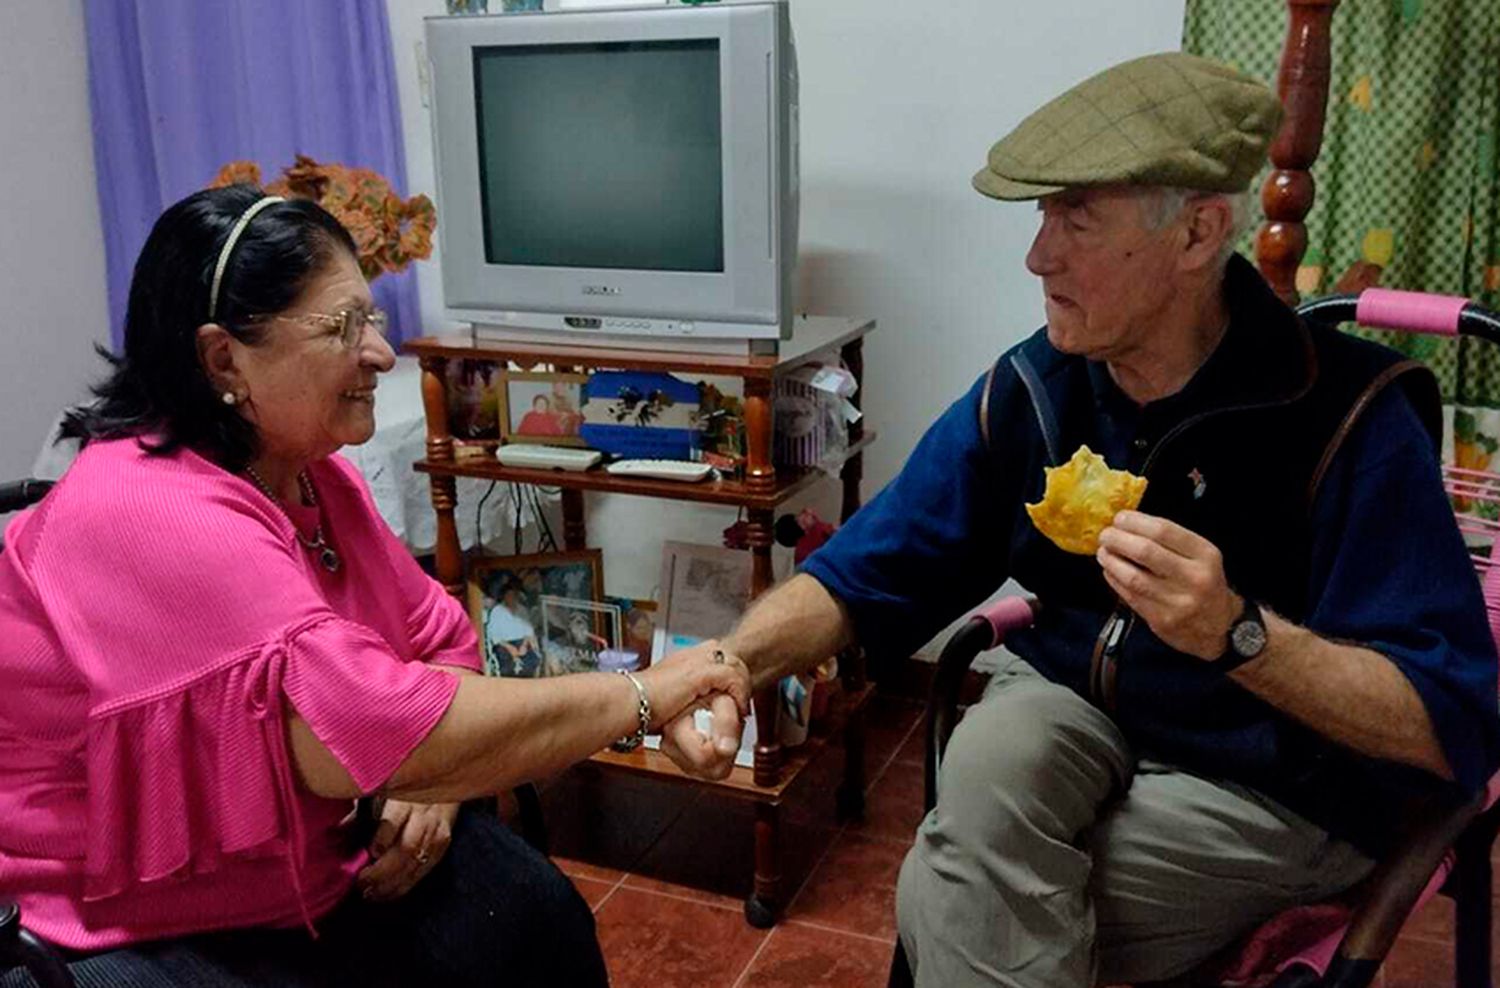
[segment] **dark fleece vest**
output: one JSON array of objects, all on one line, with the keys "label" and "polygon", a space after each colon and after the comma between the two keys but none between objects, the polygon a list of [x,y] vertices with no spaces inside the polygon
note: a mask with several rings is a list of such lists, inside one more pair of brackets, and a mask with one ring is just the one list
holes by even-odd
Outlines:
[{"label": "dark fleece vest", "polygon": [[[1009,573],[1044,603],[1037,626],[1008,640],[1007,644],[1049,678],[1071,687],[1108,711],[1143,754],[1255,787],[1318,823],[1376,853],[1391,840],[1389,821],[1373,819],[1368,808],[1388,798],[1374,762],[1348,752],[1299,725],[1203,662],[1173,651],[1119,604],[1094,559],[1065,553],[1039,533],[1019,505],[1041,500],[1044,467],[1066,461],[1081,444],[1100,448],[1096,389],[1087,360],[1052,349],[1043,330],[1000,360],[981,410],[981,427],[991,444],[997,479],[1017,509],[1009,529]],[[1311,510],[1322,474],[1370,401],[1389,386],[1400,385],[1437,442],[1441,435],[1441,408],[1435,380],[1425,368],[1385,348],[1303,320],[1276,298],[1248,262],[1235,258],[1225,284],[1232,329],[1193,383],[1183,414],[1153,438],[1129,467],[1150,480],[1140,510],[1171,519],[1203,536],[1221,549],[1230,586],[1295,623],[1305,620],[1320,590],[1311,584]],[[1035,432],[1000,425],[1014,415],[1032,418]]]}]

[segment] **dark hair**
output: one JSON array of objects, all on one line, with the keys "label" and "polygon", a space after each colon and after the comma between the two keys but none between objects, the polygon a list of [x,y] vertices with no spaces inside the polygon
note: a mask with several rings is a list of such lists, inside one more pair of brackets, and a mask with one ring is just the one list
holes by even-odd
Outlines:
[{"label": "dark hair", "polygon": [[222,248],[236,222],[265,193],[245,184],[197,192],[168,208],[155,223],[135,264],[125,320],[123,353],[118,356],[97,348],[113,369],[107,378],[92,389],[96,400],[66,413],[61,436],[87,441],[135,436],[149,452],[165,454],[182,447],[195,449],[229,470],[240,471],[259,451],[255,427],[224,401],[198,363],[197,328],[207,322],[219,323],[240,342],[254,346],[263,340],[264,327],[249,317],[285,311],[341,249],[356,257],[356,248],[348,232],[335,218],[310,200],[290,199],[265,208],[247,225],[233,249],[222,278],[216,312],[209,313],[211,281]]}]

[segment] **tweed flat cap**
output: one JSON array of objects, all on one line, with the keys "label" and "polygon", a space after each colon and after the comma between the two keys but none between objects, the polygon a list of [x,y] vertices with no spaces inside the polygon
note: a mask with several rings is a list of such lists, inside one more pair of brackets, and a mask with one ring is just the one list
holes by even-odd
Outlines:
[{"label": "tweed flat cap", "polygon": [[1071,187],[1110,184],[1174,186],[1214,192],[1243,192],[1262,164],[1281,117],[1279,100],[1264,84],[1219,62],[1171,51],[1135,59],[1108,69],[1076,85],[1031,114],[990,149],[987,166],[972,178],[978,192],[1002,200],[1036,199]]}]

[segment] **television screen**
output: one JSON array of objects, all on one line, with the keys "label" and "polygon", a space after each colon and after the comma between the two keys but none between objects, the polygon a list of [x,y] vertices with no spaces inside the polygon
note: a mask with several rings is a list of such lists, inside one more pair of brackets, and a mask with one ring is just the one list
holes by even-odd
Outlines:
[{"label": "television screen", "polygon": [[608,43],[488,46],[473,49],[484,255],[489,264],[656,271],[723,272],[725,268],[719,39],[710,38]]}]

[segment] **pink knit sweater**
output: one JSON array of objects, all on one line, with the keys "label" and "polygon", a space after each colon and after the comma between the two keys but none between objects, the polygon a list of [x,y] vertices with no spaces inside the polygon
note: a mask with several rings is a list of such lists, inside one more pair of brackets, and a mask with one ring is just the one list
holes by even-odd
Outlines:
[{"label": "pink knit sweater", "polygon": [[[286,738],[289,703],[365,790],[380,786],[441,718],[457,689],[457,678],[434,665],[480,668],[476,639],[462,608],[420,569],[380,519],[358,474],[337,456],[311,466],[326,532],[344,565],[330,574],[299,544],[288,516],[249,483],[190,452],[148,457],[133,440],[91,443],[44,502],[10,522],[0,558],[0,899],[19,899],[26,924],[46,939],[70,948],[95,949],[213,929],[312,922],[345,895],[367,855],[348,841],[344,822],[352,802],[314,797],[298,782]],[[298,523],[309,533],[316,518],[299,516]]]}]

